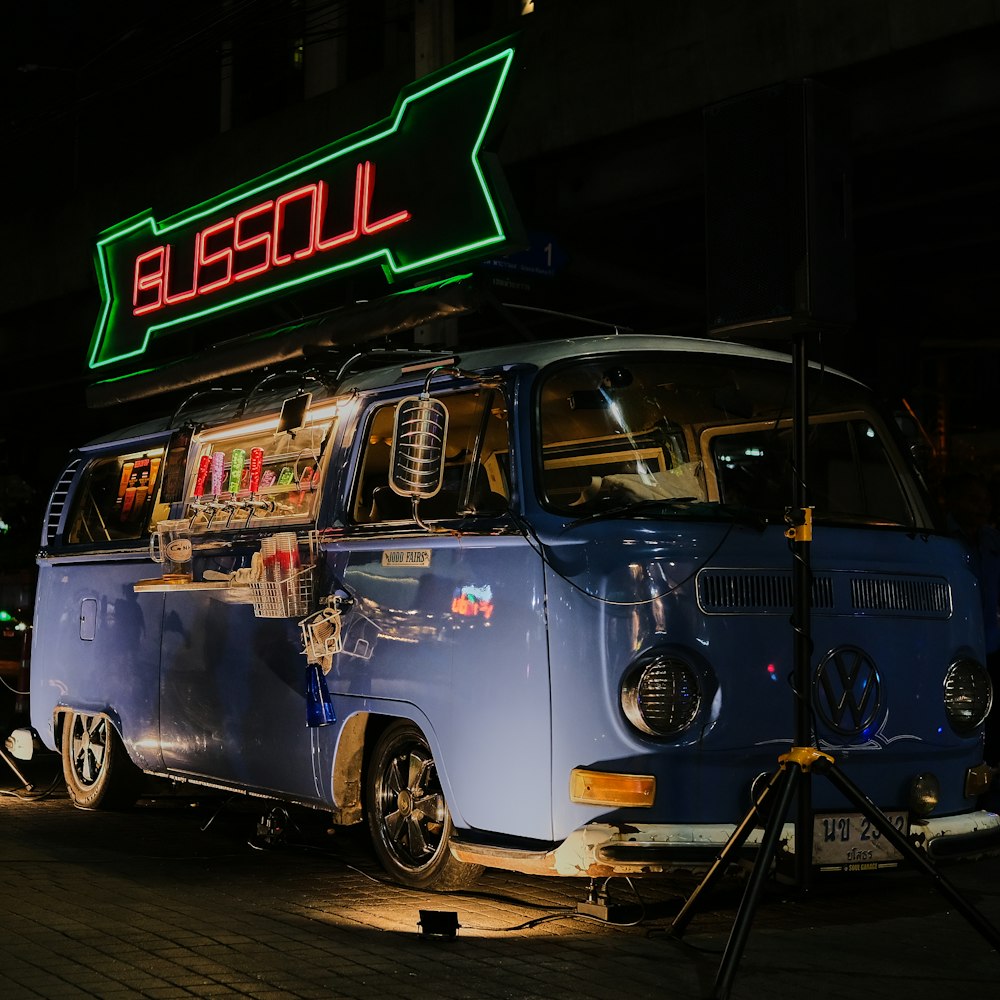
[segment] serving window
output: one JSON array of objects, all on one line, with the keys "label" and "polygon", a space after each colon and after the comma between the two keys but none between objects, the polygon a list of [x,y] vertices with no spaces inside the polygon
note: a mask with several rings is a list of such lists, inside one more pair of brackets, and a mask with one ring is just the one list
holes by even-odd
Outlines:
[{"label": "serving window", "polygon": [[301,426],[279,430],[279,416],[248,420],[200,432],[192,438],[184,486],[183,517],[190,517],[193,531],[221,530],[251,527],[273,527],[312,521],[316,517],[324,468],[326,448],[336,429],[337,404],[329,403],[306,412]]}]

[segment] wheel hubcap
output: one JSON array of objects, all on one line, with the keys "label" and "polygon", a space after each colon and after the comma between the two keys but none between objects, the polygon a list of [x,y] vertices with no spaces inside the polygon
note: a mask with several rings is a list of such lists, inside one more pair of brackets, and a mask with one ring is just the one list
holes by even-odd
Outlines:
[{"label": "wheel hubcap", "polygon": [[397,746],[381,779],[381,800],[383,807],[380,823],[383,843],[400,865],[410,870],[422,869],[434,860],[443,845],[445,807],[434,771],[433,761],[426,747],[406,741]]},{"label": "wheel hubcap", "polygon": [[104,764],[106,748],[104,736],[103,719],[94,717],[80,717],[74,722],[73,741],[73,757],[76,774],[83,785],[91,785],[98,779]]}]

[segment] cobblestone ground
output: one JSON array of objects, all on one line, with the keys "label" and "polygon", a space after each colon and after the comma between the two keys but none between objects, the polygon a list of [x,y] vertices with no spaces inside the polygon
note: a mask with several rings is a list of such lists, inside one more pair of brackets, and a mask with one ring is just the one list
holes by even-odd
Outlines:
[{"label": "cobblestone ground", "polygon": [[[66,797],[54,756],[17,764],[34,787],[29,792],[0,760],[0,999],[223,998],[451,998],[525,1000],[710,997],[740,902],[740,884],[728,881],[713,887],[680,941],[669,935],[671,921],[697,879],[615,879],[606,886],[612,903],[611,922],[580,915],[576,905],[587,898],[588,881],[532,878],[491,871],[470,891],[452,894],[413,892],[388,883],[361,834],[329,832],[322,814],[304,811],[275,816],[274,837],[259,837],[259,824],[272,807],[266,802],[186,791],[142,800],[134,810],[120,814],[75,810]],[[769,882],[751,919],[745,950],[734,971],[730,996],[736,1000],[901,996],[939,1000],[995,994],[1000,958],[981,931],[941,893],[935,880],[913,870],[850,878],[825,878],[805,894]],[[1000,925],[1000,859],[986,859],[939,870],[992,927]],[[421,934],[421,909],[455,915],[459,928],[454,938]]]}]

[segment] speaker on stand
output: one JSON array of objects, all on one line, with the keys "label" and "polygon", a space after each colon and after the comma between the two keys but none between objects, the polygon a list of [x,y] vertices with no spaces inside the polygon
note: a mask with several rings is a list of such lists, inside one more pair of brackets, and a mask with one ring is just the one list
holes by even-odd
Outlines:
[{"label": "speaker on stand", "polygon": [[682,936],[703,895],[737,857],[758,824],[765,828],[715,980],[715,1000],[727,1000],[765,881],[777,855],[783,823],[795,802],[795,877],[799,890],[809,889],[812,863],[811,779],[816,774],[826,779],[918,870],[923,872],[991,946],[1000,951],[1000,932],[939,873],[931,862],[838,767],[835,758],[816,747],[812,716],[811,568],[812,510],[809,504],[807,469],[808,448],[807,341],[812,334],[849,327],[854,315],[846,106],[837,94],[806,79],[736,98],[706,109],[706,221],[708,329],[711,334],[738,339],[788,340],[792,349],[792,392],[793,472],[785,533],[792,555],[793,746],[779,758],[769,781],[670,925],[674,937]]},{"label": "speaker on stand", "polygon": [[846,96],[811,79],[779,84],[710,106],[704,113],[705,157],[707,327],[709,334],[741,339],[789,339],[801,332],[843,329],[855,319],[850,156],[850,119]]}]

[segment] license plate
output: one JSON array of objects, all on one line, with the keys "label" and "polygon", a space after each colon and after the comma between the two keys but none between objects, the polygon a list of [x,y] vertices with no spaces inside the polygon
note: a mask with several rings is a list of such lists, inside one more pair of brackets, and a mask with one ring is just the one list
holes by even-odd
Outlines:
[{"label": "license plate", "polygon": [[[901,858],[900,854],[867,816],[859,813],[815,815],[814,820],[813,851],[813,865],[825,868],[857,871],[895,865]],[[886,816],[900,833],[908,836],[908,815],[904,812],[885,812]]]}]

